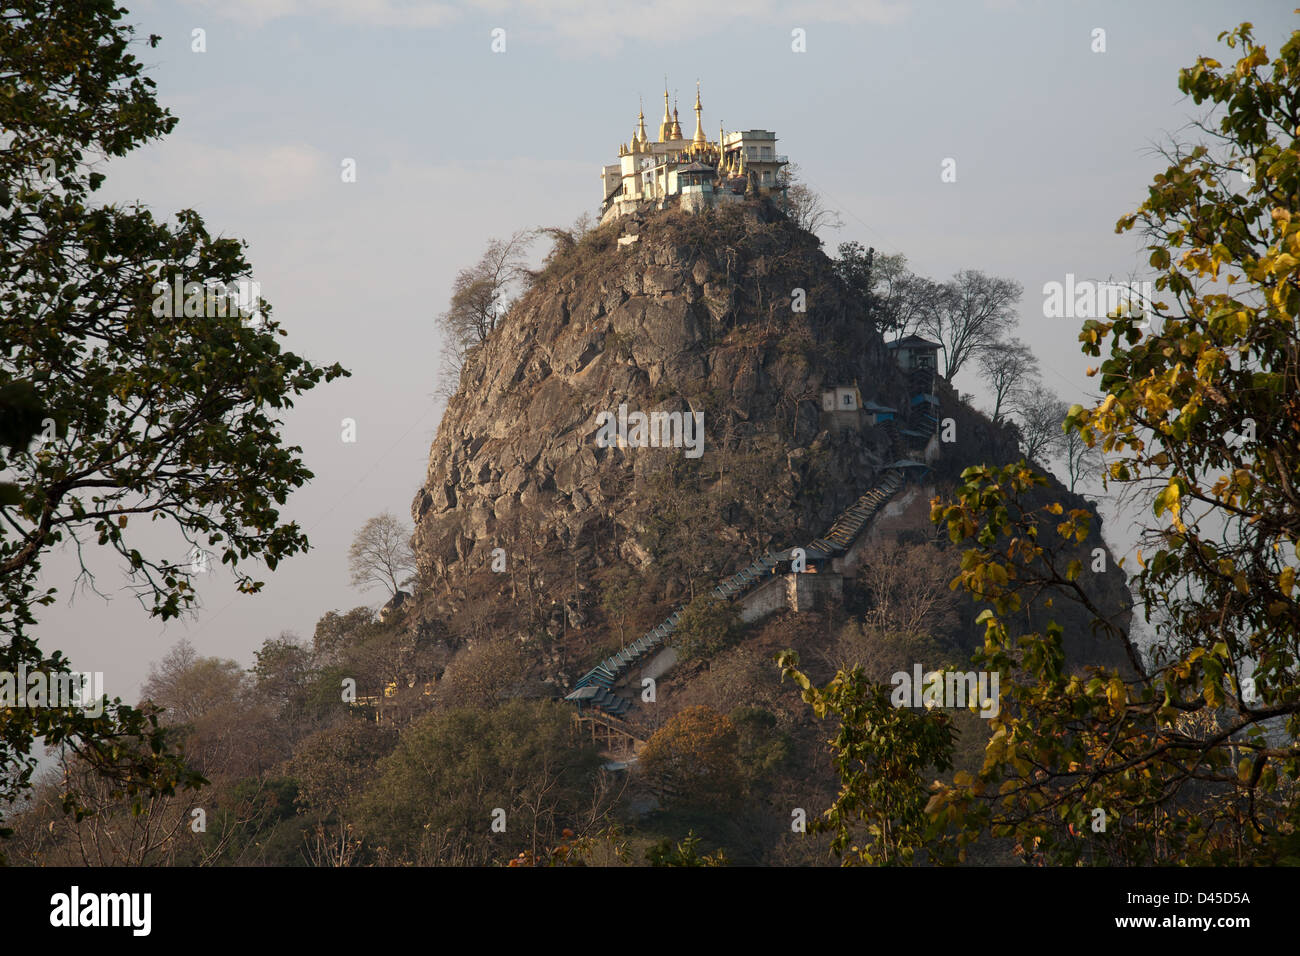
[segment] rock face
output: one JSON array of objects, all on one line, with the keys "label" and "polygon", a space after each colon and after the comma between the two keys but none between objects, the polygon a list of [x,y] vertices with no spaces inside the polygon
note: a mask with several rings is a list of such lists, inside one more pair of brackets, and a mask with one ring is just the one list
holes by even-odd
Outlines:
[{"label": "rock face", "polygon": [[[822,419],[822,388],[858,385],[864,398],[903,408],[905,384],[882,344],[832,273],[831,263],[812,236],[755,204],[695,216],[671,210],[604,226],[543,271],[496,332],[472,355],[431,448],[427,477],[413,504],[414,545],[425,581],[484,569],[499,546],[515,561],[525,555],[603,555],[645,567],[654,559],[646,525],[675,494],[664,476],[688,477],[724,518],[737,561],[773,540],[783,547],[820,530],[871,483],[890,442],[883,429],[871,427],[832,434]],[[597,415],[622,405],[631,411],[704,412],[704,445],[697,460],[679,449],[599,447]],[[636,235],[636,243],[618,243],[619,236]]]},{"label": "rock face", "polygon": [[[821,535],[841,512],[872,488],[899,450],[897,429],[823,409],[824,391],[856,387],[861,400],[898,409],[906,427],[910,386],[857,302],[851,299],[816,239],[765,206],[747,202],[696,215],[673,210],[617,220],[556,251],[498,328],[470,356],[430,451],[427,476],[412,505],[420,582],[414,619],[451,621],[448,630],[471,642],[493,635],[525,639],[543,679],[560,688],[594,663],[596,647],[619,649],[632,620],[651,627],[672,607],[769,551],[805,544]],[[958,441],[941,446],[932,481],[952,481],[970,463],[1005,463],[1020,458],[1013,433],[964,405],[951,389],[939,382],[939,418],[953,418]],[[703,445],[697,458],[682,447],[602,447],[599,415],[622,407],[631,412],[703,413]],[[1079,646],[1074,660],[1101,664],[1104,650]],[[933,535],[924,501],[917,535]]]}]

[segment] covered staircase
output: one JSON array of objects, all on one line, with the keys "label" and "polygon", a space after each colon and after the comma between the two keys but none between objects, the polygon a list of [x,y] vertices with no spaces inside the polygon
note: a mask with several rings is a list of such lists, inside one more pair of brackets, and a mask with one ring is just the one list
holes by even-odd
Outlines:
[{"label": "covered staircase", "polygon": [[[684,609],[684,605],[674,610],[665,620],[620,651],[607,657],[580,678],[565,699],[576,704],[580,715],[595,712],[621,718],[633,708],[634,697],[620,692],[620,684],[631,669],[661,649],[676,629]],[[811,558],[827,559],[843,554],[855,541],[882,506],[904,483],[904,471],[899,468],[889,468],[883,472],[875,486],[839,515],[826,534],[812,542],[805,550]],[[770,577],[790,552],[778,554],[765,554],[712,589],[712,593],[720,599],[736,600]]]},{"label": "covered staircase", "polygon": [[877,485],[842,513],[824,536],[814,540],[808,547],[809,552],[814,550],[827,557],[839,556],[850,547],[879,509],[903,485],[903,471],[897,468],[891,468],[885,471]]},{"label": "covered staircase", "polygon": [[[931,351],[931,361],[907,369],[904,375],[911,404],[906,411],[907,427],[901,427],[891,417],[878,422],[890,437],[890,462],[879,475],[875,486],[837,517],[827,532],[804,548],[807,559],[824,561],[845,554],[884,505],[903,486],[908,474],[924,474],[928,469],[924,463],[911,459],[937,433],[939,422],[939,400],[934,394],[935,373],[933,352],[938,346],[913,337],[914,341]],[[579,718],[589,715],[607,719],[620,719],[634,708],[635,690],[622,686],[630,670],[663,648],[680,621],[685,606],[680,606],[662,622],[619,652],[606,658],[581,677],[565,699],[577,704]],[[769,578],[781,564],[790,561],[791,551],[765,554],[714,587],[712,593],[720,599],[737,600]]]}]

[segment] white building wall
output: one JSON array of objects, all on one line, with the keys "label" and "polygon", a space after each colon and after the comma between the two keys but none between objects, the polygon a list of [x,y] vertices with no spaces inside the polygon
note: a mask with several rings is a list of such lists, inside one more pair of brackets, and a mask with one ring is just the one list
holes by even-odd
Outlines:
[{"label": "white building wall", "polygon": [[743,623],[748,623],[784,609],[788,606],[786,575],[771,575],[766,581],[739,599],[740,619]]},{"label": "white building wall", "polygon": [[[602,223],[621,216],[639,203],[649,201],[661,202],[665,199],[683,194],[677,179],[677,167],[693,161],[687,153],[693,143],[688,139],[649,142],[635,152],[628,152],[621,156],[619,163],[602,168],[603,200],[616,192],[615,175],[621,178],[620,188],[602,218]],[[734,155],[737,150],[744,150],[746,166],[752,170],[764,191],[775,188],[778,183],[777,177],[781,164],[776,157],[776,133],[766,130],[747,130],[723,134],[723,147]],[[740,201],[742,197],[723,190],[708,198],[707,205],[725,201]]]}]

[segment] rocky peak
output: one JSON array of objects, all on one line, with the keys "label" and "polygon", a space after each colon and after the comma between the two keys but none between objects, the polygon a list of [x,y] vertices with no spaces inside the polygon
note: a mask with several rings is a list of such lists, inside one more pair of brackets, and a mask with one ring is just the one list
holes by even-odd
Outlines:
[{"label": "rocky peak", "polygon": [[[688,476],[694,504],[709,511],[692,522],[702,533],[714,522],[741,561],[744,549],[813,533],[870,484],[890,441],[881,429],[832,433],[825,428],[821,405],[822,388],[859,385],[863,396],[901,407],[905,385],[879,338],[846,295],[817,239],[757,203],[693,215],[675,210],[628,218],[601,227],[542,271],[487,342],[472,354],[431,449],[427,477],[414,502],[415,546],[424,578],[452,578],[486,568],[498,546],[514,561],[533,553],[648,564],[655,558],[646,523],[665,513],[663,495],[685,501],[665,475]],[[601,448],[598,415],[622,407],[632,412],[703,414],[703,446],[694,460],[679,448]]]}]

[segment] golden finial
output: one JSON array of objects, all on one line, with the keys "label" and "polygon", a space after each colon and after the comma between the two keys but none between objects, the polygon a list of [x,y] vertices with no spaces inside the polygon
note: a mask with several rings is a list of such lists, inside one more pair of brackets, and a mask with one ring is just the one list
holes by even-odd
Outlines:
[{"label": "golden finial", "polygon": [[659,142],[666,142],[672,138],[672,120],[669,109],[669,95],[667,87],[667,80],[665,75],[665,86],[664,90],[665,110],[663,118],[661,122],[659,133]]},{"label": "golden finial", "polygon": [[707,144],[707,140],[702,127],[702,106],[700,96],[699,82],[697,79],[697,96],[694,109],[696,113],[697,125],[695,134],[693,138],[693,143],[699,145]]}]

